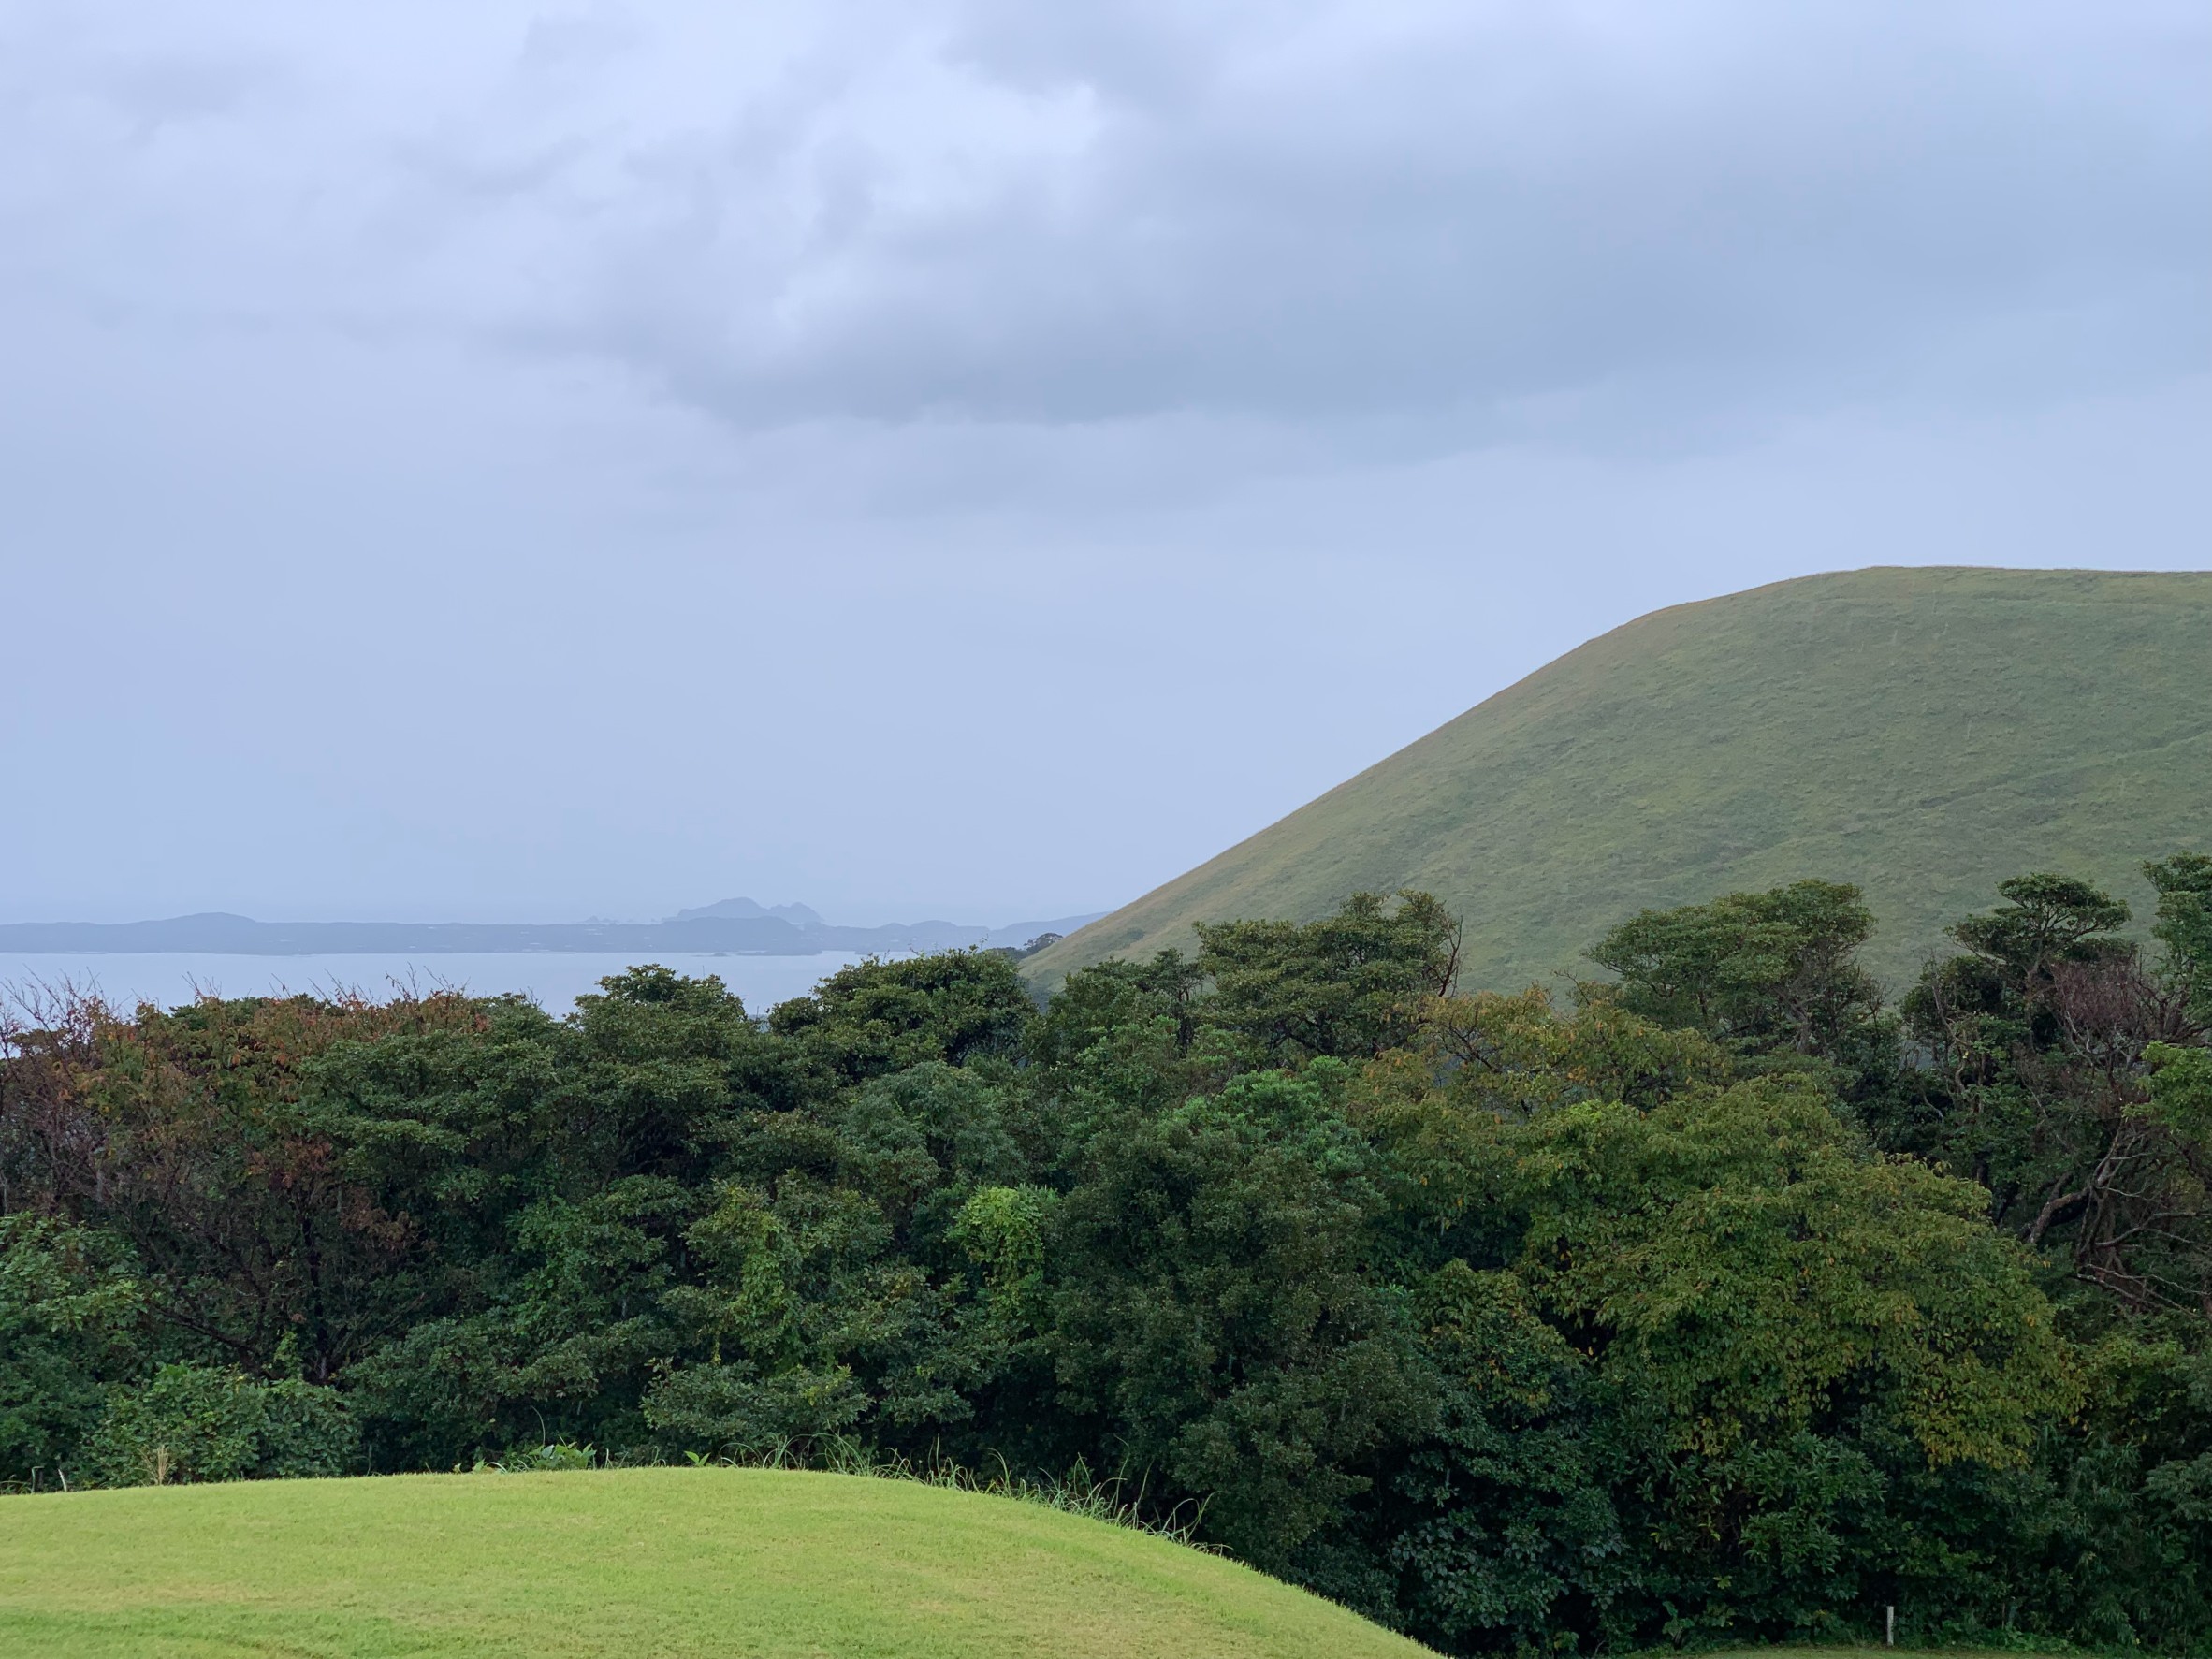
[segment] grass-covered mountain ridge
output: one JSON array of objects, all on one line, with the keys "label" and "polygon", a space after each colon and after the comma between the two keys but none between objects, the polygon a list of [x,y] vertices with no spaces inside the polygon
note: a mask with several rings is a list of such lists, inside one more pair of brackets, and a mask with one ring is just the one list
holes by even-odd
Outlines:
[{"label": "grass-covered mountain ridge", "polygon": [[1352,892],[1432,891],[1464,920],[1463,985],[1501,989],[1592,969],[1582,953],[1625,915],[1812,876],[1862,886],[1879,924],[1870,965],[1901,979],[1940,944],[1943,922],[1984,904],[1996,881],[2028,868],[2068,869],[2141,900],[2140,862],[2205,840],[2212,816],[2212,574],[1874,567],[1789,581],[1649,614],[1577,648],[1205,864],[1088,926],[1032,959],[1031,975],[1047,982],[1098,960],[1191,945],[1193,923],[1244,917],[1319,918]]}]

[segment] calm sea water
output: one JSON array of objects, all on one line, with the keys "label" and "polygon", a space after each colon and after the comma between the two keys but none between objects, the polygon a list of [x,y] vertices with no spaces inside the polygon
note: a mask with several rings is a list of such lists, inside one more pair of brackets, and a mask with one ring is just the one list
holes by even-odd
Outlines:
[{"label": "calm sea water", "polygon": [[[276,956],[167,953],[0,955],[0,1001],[18,1002],[27,991],[66,983],[97,993],[123,1009],[146,1001],[170,1008],[206,991],[228,997],[353,991],[382,1001],[400,990],[454,987],[479,995],[521,992],[555,1014],[569,1011],[576,996],[597,990],[597,981],[633,967],[636,958],[618,953],[561,953],[435,954],[415,957],[358,954]],[[755,1013],[810,990],[821,979],[861,957],[840,952],[802,957],[662,953],[650,958],[684,975],[716,975]]]}]

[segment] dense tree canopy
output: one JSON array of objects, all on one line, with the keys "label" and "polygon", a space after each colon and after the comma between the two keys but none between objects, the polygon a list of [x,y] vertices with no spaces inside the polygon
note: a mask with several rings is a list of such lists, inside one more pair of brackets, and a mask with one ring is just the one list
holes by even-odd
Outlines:
[{"label": "dense tree canopy", "polygon": [[637,968],[558,1018],[517,998],[204,1000],[168,1012],[64,999],[8,1028],[0,1060],[0,1479],[20,1487],[451,1467],[562,1441],[618,1461],[878,1455],[1117,1478],[1139,1507],[1453,1652],[1865,1633],[1892,1604],[1911,1635],[1993,1632],[2212,1652],[2212,1049],[2206,1042],[2212,861],[2186,854],[2152,866],[2152,946],[2132,942],[2117,898],[2052,874],[2009,882],[1892,1011],[1855,957],[1871,924],[1855,890],[1816,880],[1629,920],[1593,951],[1611,975],[1572,997],[1456,994],[1453,921],[1423,895],[1359,895],[1325,921],[1210,925],[1198,953],[1087,968],[1038,1007],[1007,956],[982,952],[857,965],[760,1019],[714,982]]}]

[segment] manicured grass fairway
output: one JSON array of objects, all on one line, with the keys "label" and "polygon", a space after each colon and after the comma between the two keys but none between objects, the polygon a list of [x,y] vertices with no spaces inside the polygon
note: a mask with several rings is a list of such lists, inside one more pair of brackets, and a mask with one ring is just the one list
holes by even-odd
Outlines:
[{"label": "manicured grass fairway", "polygon": [[999,1498],[866,1477],[712,1468],[265,1482],[0,1498],[0,1654],[195,1659],[223,1656],[713,1655],[966,1659],[1014,1654],[1348,1659],[1414,1659],[1426,1650],[1237,1564],[1131,1531]]}]

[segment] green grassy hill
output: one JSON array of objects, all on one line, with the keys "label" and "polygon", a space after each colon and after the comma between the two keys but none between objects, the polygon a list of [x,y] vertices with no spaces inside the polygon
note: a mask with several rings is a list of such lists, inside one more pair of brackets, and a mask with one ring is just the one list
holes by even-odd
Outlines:
[{"label": "green grassy hill", "polygon": [[1860,883],[1880,920],[1871,963],[1892,980],[1908,975],[1940,940],[1945,921],[1991,902],[1994,881],[2032,867],[2058,867],[2101,879],[2142,908],[2139,861],[2187,847],[2212,851],[2212,575],[1882,568],[1806,578],[1651,614],[1578,648],[1259,834],[1055,946],[1025,965],[1043,983],[1103,957],[1193,944],[1192,922],[1240,917],[1315,918],[1354,891],[1425,887],[1465,919],[1464,986],[1511,989],[1562,971],[1589,973],[1580,953],[1634,911],[1812,876]]},{"label": "green grassy hill", "polygon": [[287,1655],[354,1659],[717,1655],[728,1659],[1000,1659],[1011,1655],[1414,1659],[1427,1650],[1238,1564],[1142,1533],[1001,1497],[863,1477],[710,1468],[251,1482],[0,1498],[0,1652],[65,1659]]}]

